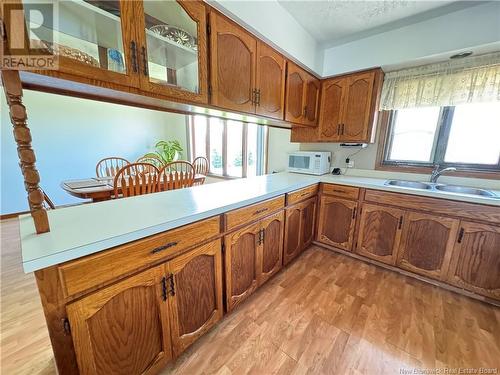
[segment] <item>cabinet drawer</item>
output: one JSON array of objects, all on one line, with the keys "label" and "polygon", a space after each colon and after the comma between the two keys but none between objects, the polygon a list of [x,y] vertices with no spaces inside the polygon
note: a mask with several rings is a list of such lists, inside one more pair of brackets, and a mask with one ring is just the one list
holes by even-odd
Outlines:
[{"label": "cabinet drawer", "polygon": [[287,194],[287,205],[291,205],[300,201],[302,201],[317,194],[318,188],[318,184],[316,184],[311,186],[288,193]]},{"label": "cabinet drawer", "polygon": [[69,296],[113,280],[164,258],[169,258],[201,242],[217,236],[220,232],[220,217],[217,216],[191,224],[133,242],[73,261],[64,264],[59,267],[59,274],[65,296]]},{"label": "cabinet drawer", "polygon": [[322,184],[322,194],[333,195],[339,197],[350,199],[357,200],[359,196],[359,188],[355,187],[347,186],[332,184]]},{"label": "cabinet drawer", "polygon": [[285,203],[285,197],[283,194],[282,196],[251,205],[240,209],[235,210],[225,214],[226,230],[230,230],[239,226],[246,224],[264,217],[271,213],[280,209],[284,207]]}]

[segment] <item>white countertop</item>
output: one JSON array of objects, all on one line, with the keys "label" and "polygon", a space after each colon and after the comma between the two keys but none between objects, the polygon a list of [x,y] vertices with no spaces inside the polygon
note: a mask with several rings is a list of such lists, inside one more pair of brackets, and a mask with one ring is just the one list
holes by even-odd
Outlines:
[{"label": "white countertop", "polygon": [[[30,214],[19,217],[23,265],[25,272],[30,272],[71,260],[203,219],[283,194],[319,182],[325,182],[433,197],[500,206],[500,199],[496,199],[443,192],[412,189],[384,185],[385,179],[350,176],[315,176],[287,173],[280,173],[245,179],[234,180],[153,194],[57,209],[48,211],[51,232],[37,235]],[[500,191],[495,192],[500,196]]]}]

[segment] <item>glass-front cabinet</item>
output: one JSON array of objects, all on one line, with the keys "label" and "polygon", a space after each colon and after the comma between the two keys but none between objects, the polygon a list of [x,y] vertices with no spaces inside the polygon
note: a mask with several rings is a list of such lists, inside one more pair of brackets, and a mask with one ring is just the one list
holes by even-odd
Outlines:
[{"label": "glass-front cabinet", "polygon": [[40,12],[36,2],[28,1],[23,1],[25,18],[29,39],[30,46],[45,49],[58,56],[58,65],[57,69],[61,72],[127,86],[139,86],[138,68],[132,58],[134,33],[131,29],[130,21],[133,11],[133,2],[122,0],[64,0],[58,1],[52,0],[53,16]]},{"label": "glass-front cabinet", "polygon": [[206,13],[204,4],[197,1],[173,1],[143,0],[141,12],[143,21],[140,48],[141,68],[141,88],[144,90],[206,103],[208,99],[207,80],[207,60]]},{"label": "glass-front cabinet", "polygon": [[54,17],[37,17],[38,12],[31,0],[24,1],[25,19],[30,38],[30,45],[46,49],[59,56],[58,71],[94,80],[109,82],[179,99],[203,103],[208,103],[206,9],[202,1],[146,0],[52,0],[54,7]]}]

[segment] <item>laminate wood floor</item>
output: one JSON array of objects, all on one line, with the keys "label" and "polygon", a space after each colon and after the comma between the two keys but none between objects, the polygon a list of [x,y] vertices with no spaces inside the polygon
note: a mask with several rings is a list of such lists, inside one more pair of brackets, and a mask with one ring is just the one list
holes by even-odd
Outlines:
[{"label": "laminate wood floor", "polygon": [[[190,348],[173,364],[167,367],[161,374],[403,374],[405,370],[445,368],[496,368],[500,373],[500,309],[357,260],[313,246],[287,268],[276,276]],[[15,221],[2,222],[2,258],[1,293],[2,311],[1,364],[2,374],[54,374],[55,368],[42,310],[33,275],[24,275],[21,268],[19,241]]]}]

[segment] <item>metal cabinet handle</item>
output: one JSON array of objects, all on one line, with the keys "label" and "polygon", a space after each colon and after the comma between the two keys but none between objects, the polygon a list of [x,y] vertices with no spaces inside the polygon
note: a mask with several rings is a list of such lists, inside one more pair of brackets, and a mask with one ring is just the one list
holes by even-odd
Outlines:
[{"label": "metal cabinet handle", "polygon": [[177,242],[171,242],[164,245],[158,247],[152,250],[151,253],[154,254],[162,251],[175,246],[179,243]]},{"label": "metal cabinet handle", "polygon": [[358,208],[354,207],[353,212],[352,219],[355,219],[356,217],[357,209]]},{"label": "metal cabinet handle", "polygon": [[401,215],[399,219],[398,229],[399,231],[402,227],[403,221],[403,215]]},{"label": "metal cabinet handle", "polygon": [[268,208],[265,208],[257,210],[252,214],[255,215],[259,214],[268,210]]},{"label": "metal cabinet handle", "polygon": [[148,68],[148,63],[147,58],[146,49],[143,45],[141,51],[142,53],[143,69],[143,73],[146,77],[147,76],[149,75]]},{"label": "metal cabinet handle", "polygon": [[166,277],[162,277],[161,283],[162,285],[162,297],[163,301],[166,301],[167,299],[167,290]]},{"label": "metal cabinet handle", "polygon": [[457,243],[462,243],[463,238],[464,234],[464,228],[460,228],[459,234],[458,236]]},{"label": "metal cabinet handle", "polygon": [[341,127],[341,134],[344,135],[344,126],[345,126],[342,122]]},{"label": "metal cabinet handle", "polygon": [[170,292],[172,296],[175,296],[175,288],[174,275],[172,274],[170,274],[169,278],[170,288]]},{"label": "metal cabinet handle", "polygon": [[131,41],[130,43],[131,57],[131,61],[132,69],[134,73],[138,73],[139,67],[138,68],[137,53],[137,46],[135,41]]},{"label": "metal cabinet handle", "polygon": [[337,135],[340,135],[340,126],[342,125],[338,124],[337,129]]}]

